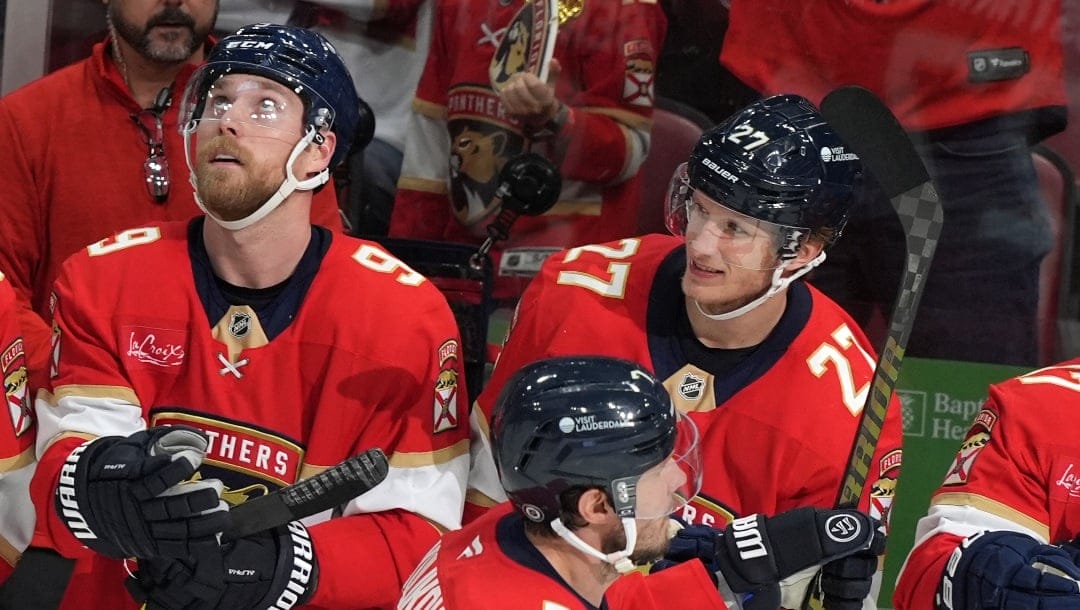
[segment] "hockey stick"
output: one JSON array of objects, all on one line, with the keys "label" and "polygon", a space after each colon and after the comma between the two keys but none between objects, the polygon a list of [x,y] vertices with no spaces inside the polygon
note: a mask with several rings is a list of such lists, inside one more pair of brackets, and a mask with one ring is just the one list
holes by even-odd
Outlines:
[{"label": "hockey stick", "polygon": [[[943,212],[936,192],[925,168],[906,133],[886,106],[871,92],[860,87],[848,86],[831,91],[821,102],[821,113],[841,138],[858,156],[886,193],[903,226],[906,245],[905,266],[889,325],[886,343],[876,365],[836,504],[838,508],[857,507],[865,487],[890,400],[895,389],[905,351],[943,224]],[[819,587],[820,573],[811,586],[803,608],[816,610],[826,607]]]},{"label": "hockey stick", "polygon": [[372,489],[385,480],[389,468],[387,458],[381,449],[373,448],[299,482],[230,508],[231,526],[222,533],[222,543],[284,525],[292,521],[301,519],[338,506]]},{"label": "hockey stick", "polygon": [[[386,478],[389,468],[387,458],[381,449],[373,448],[299,482],[246,502],[230,509],[231,525],[221,536],[224,542],[283,525],[335,507],[374,488]],[[75,563],[48,548],[31,547],[24,552],[13,573],[0,589],[0,608],[10,609],[54,610],[59,607]]]},{"label": "hockey stick", "polygon": [[905,267],[890,321],[887,340],[876,366],[845,476],[837,501],[837,507],[856,507],[862,494],[890,399],[894,391],[907,344],[943,224],[943,214],[937,194],[921,160],[903,129],[887,107],[870,91],[854,86],[840,88],[826,95],[821,105],[822,114],[846,144],[852,148],[885,191],[904,228],[906,245]]}]

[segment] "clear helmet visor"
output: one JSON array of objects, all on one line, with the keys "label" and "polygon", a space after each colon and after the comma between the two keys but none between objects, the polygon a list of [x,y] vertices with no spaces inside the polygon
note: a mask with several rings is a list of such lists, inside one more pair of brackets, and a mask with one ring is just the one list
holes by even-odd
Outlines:
[{"label": "clear helmet visor", "polygon": [[298,84],[290,84],[294,79],[266,67],[233,62],[224,73],[220,65],[204,65],[193,75],[181,107],[181,128],[187,135],[187,158],[196,165],[207,153],[205,149],[221,135],[277,141],[292,147],[301,139],[309,126],[314,126],[320,133],[330,129],[334,116],[331,106],[318,94]]},{"label": "clear helmet visor", "polygon": [[[613,482],[612,489],[617,505],[631,493],[637,497],[633,516],[639,519],[655,519],[662,518],[682,509],[701,490],[702,476],[699,432],[692,419],[677,412],[676,443],[671,456],[643,473],[634,484],[618,481]],[[633,490],[625,486],[631,485]]]},{"label": "clear helmet visor", "polygon": [[687,170],[687,164],[683,163],[676,169],[669,186],[667,198],[667,226],[672,233],[686,236],[687,240],[697,242],[697,247],[716,252],[726,264],[747,269],[772,270],[782,266],[787,258],[791,258],[811,231],[805,228],[778,224],[748,216],[715,200],[690,185]]}]

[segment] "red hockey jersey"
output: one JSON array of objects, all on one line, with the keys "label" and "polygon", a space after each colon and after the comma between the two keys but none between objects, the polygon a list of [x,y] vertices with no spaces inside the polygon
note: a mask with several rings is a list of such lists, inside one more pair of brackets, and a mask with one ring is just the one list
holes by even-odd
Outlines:
[{"label": "red hockey jersey", "polygon": [[[603,355],[637,361],[663,380],[677,407],[694,419],[702,435],[702,464],[706,464],[702,490],[680,515],[689,521],[722,528],[733,518],[753,513],[774,514],[801,506],[834,506],[876,362],[871,347],[855,323],[836,304],[804,282],[792,283],[786,310],[773,332],[749,356],[723,375],[713,374],[715,354],[695,340],[686,315],[680,280],[686,265],[682,238],[651,235],[573,249],[552,257],[523,296],[505,346],[490,381],[477,400],[480,408],[490,417],[493,404],[507,379],[524,364],[547,357],[572,354]],[[900,468],[902,434],[899,403],[895,398],[889,408],[859,508],[886,521]],[[477,475],[475,487],[486,494],[484,477]]]},{"label": "red hockey jersey", "polygon": [[19,555],[29,543],[34,524],[34,508],[29,497],[29,486],[34,467],[34,416],[31,400],[24,344],[16,318],[15,294],[9,282],[0,273],[0,369],[9,417],[0,417],[0,560],[0,584],[6,579]]},{"label": "red hockey jersey", "polygon": [[[313,228],[311,245],[281,293],[269,303],[258,307],[230,305],[220,290],[201,241],[202,217],[191,222],[132,229],[97,243],[68,260],[56,285],[52,386],[37,407],[42,410],[40,462],[32,490],[40,512],[34,542],[55,546],[64,556],[86,558],[67,593],[66,607],[133,607],[122,587],[123,570],[118,562],[92,555],[71,536],[52,508],[52,495],[63,459],[85,436],[128,435],[149,425],[183,423],[203,429],[211,442],[198,476],[223,480],[226,500],[234,505],[304,478],[370,448],[381,447],[391,460],[388,480],[348,504],[341,519],[320,515],[311,531],[320,566],[319,585],[311,604],[325,607],[390,608],[400,593],[401,582],[443,530],[459,528],[469,459],[467,412],[457,332],[453,316],[437,288],[375,244]],[[364,574],[363,586],[356,586],[356,574]]]},{"label": "red hockey jersey", "polygon": [[[998,0],[978,2],[967,0],[905,0],[901,1],[847,0],[808,3],[785,0],[752,0],[733,2],[720,60],[730,71],[761,94],[798,93],[817,103],[836,86],[856,84],[870,89],[886,103],[906,129],[919,131],[954,126],[1000,115],[1066,105],[1061,37],[1061,0]],[[1033,121],[1053,123],[1039,126],[1042,136],[1062,130],[1061,111]]]},{"label": "red hockey jersey", "polygon": [[1080,446],[1075,439],[1075,408],[1080,408],[1080,359],[1075,359],[990,386],[989,396],[960,447],[941,487],[933,494],[929,511],[917,524],[915,544],[900,575],[894,595],[895,608],[906,610],[932,608],[947,559],[964,538],[981,530],[1011,530],[1029,534],[1044,543],[1059,544],[1080,536]]},{"label": "red hockey jersey", "polygon": [[[636,174],[648,149],[653,101],[653,79],[656,55],[663,41],[667,21],[656,0],[636,0],[632,2],[573,2],[559,28],[554,54],[563,69],[556,83],[556,95],[571,108],[571,117],[552,145],[533,143],[531,148],[558,163],[564,186],[555,208],[539,218],[518,218],[507,241],[496,245],[497,296],[517,297],[546,255],[566,247],[609,240],[634,234],[640,193]],[[494,199],[500,169],[511,158],[531,149],[520,124],[506,113],[490,83],[489,67],[496,50],[521,3],[490,0],[446,0],[438,3],[430,51],[418,88],[390,230],[392,236],[479,244],[498,201]]]},{"label": "red hockey jersey", "polygon": [[[464,529],[448,534],[433,547],[406,583],[398,610],[504,610],[509,608],[559,610],[598,610],[570,587],[535,546],[525,537],[523,519],[509,503],[504,503]],[[646,577],[637,572],[622,578],[628,580],[612,588],[599,608],[605,610],[651,610],[671,607],[672,599],[678,599],[678,607],[689,610],[726,610],[725,605],[701,563],[694,561]]]}]

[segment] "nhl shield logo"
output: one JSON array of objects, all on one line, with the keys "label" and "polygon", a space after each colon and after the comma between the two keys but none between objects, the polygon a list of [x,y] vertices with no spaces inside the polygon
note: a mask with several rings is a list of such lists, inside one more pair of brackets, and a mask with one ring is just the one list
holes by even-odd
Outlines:
[{"label": "nhl shield logo", "polygon": [[691,400],[696,400],[702,397],[705,385],[705,379],[692,373],[686,373],[678,387],[678,392],[684,399]]},{"label": "nhl shield logo", "polygon": [[244,312],[234,312],[230,320],[228,327],[229,333],[237,339],[241,339],[249,333],[251,328],[251,316]]}]

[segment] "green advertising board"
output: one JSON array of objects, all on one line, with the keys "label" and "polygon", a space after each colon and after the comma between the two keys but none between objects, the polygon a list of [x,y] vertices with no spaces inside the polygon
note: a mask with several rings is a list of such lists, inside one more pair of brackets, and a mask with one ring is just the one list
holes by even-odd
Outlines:
[{"label": "green advertising board", "polygon": [[878,604],[879,608],[892,608],[892,593],[898,572],[914,541],[916,523],[926,512],[930,496],[939,486],[968,430],[971,421],[981,408],[988,394],[988,385],[1025,373],[1031,369],[1008,366],[914,358],[904,358],[896,390],[902,404],[904,438],[902,467],[890,520],[891,525],[885,567],[884,580]]}]

